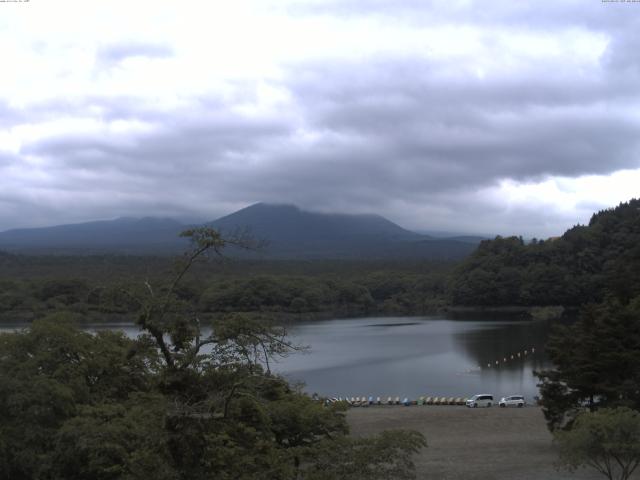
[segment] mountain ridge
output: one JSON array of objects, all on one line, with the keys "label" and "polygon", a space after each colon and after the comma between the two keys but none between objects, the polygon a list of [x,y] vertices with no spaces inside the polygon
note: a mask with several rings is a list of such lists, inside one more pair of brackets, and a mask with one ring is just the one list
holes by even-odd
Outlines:
[{"label": "mountain ridge", "polygon": [[[267,243],[267,249],[249,256],[277,258],[370,258],[410,257],[451,259],[464,257],[476,247],[473,241],[435,238],[408,230],[377,214],[320,213],[304,210],[294,205],[257,203],[204,224],[228,233],[248,228],[252,236]],[[147,217],[140,218],[120,217],[114,219],[27,229],[16,229],[0,232],[0,249],[25,253],[102,253],[106,252],[135,254],[148,253],[177,253],[187,247],[187,240],[178,236],[181,231],[197,226],[169,218]],[[232,251],[233,255],[247,256],[237,251]]]}]

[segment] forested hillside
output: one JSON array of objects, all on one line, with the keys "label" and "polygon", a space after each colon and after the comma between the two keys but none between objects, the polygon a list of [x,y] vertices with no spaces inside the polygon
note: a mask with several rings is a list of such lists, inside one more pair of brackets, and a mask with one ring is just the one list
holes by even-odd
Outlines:
[{"label": "forested hillside", "polygon": [[514,305],[555,305],[574,306],[600,301],[609,293],[624,301],[640,294],[640,200],[634,199],[615,208],[601,211],[593,215],[587,226],[576,226],[564,233],[563,237],[544,240],[533,240],[527,245],[521,237],[498,238],[482,242],[476,251],[456,269],[451,282],[451,296],[453,304],[491,306]]}]

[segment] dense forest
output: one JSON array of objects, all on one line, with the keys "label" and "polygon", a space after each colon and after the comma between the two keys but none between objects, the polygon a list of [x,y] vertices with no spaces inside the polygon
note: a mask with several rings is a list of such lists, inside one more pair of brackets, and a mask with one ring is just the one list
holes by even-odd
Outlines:
[{"label": "dense forest", "polygon": [[593,215],[587,226],[575,226],[558,238],[526,242],[520,237],[498,238],[494,240],[481,242],[477,250],[455,270],[451,282],[450,296],[452,304],[479,306],[522,305],[552,305],[579,306],[586,303],[602,301],[608,293],[626,301],[640,294],[640,200],[636,199]]},{"label": "dense forest", "polygon": [[[447,280],[453,264],[445,262],[303,261],[260,261],[217,259],[209,263],[196,266],[192,277],[182,285],[179,294],[201,312],[257,312],[282,315],[286,318],[321,318],[329,316],[353,316],[371,314],[421,314],[431,312],[446,305]],[[30,321],[44,314],[64,310],[80,314],[87,321],[113,320],[132,313],[136,308],[122,291],[139,288],[145,279],[161,278],[172,267],[172,261],[164,257],[113,256],[59,257],[4,254],[0,259],[0,321]]]}]

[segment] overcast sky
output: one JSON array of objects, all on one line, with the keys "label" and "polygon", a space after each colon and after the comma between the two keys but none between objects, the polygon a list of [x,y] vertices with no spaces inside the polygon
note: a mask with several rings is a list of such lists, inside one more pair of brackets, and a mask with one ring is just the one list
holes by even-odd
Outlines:
[{"label": "overcast sky", "polygon": [[255,202],[292,203],[311,210],[378,213],[407,228],[543,236],[558,235],[574,224],[588,222],[591,213],[640,195],[640,2],[588,0],[519,1],[417,0],[218,1],[112,1],[106,2],[32,0],[0,3],[1,86],[0,91],[0,230],[128,216],[148,215],[213,219]]}]

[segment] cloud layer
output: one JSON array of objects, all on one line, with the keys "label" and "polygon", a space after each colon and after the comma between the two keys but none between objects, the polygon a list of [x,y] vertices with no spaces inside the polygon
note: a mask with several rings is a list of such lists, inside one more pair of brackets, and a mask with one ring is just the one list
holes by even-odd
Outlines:
[{"label": "cloud layer", "polygon": [[[212,219],[257,201],[294,203],[318,211],[377,212],[408,227],[542,236],[556,234],[578,221],[586,221],[591,212],[637,195],[640,166],[640,62],[634,52],[640,51],[640,4],[562,1],[543,6],[509,2],[405,2],[281,2],[267,7],[264,2],[241,2],[226,10],[195,2],[190,9],[166,6],[126,11],[126,3],[110,2],[101,12],[71,1],[83,23],[63,15],[61,7],[20,3],[0,26],[0,39],[14,48],[7,88],[0,95],[0,229],[129,215],[196,216]],[[33,21],[48,15],[51,21],[34,28]]]}]

